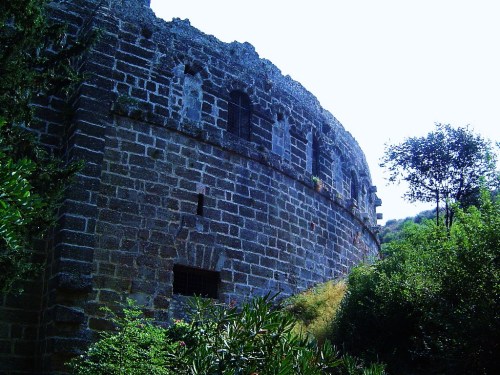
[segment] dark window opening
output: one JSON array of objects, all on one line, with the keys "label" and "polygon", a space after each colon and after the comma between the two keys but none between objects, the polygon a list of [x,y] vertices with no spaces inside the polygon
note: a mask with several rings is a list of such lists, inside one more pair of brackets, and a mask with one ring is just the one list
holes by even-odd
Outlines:
[{"label": "dark window opening", "polygon": [[280,122],[284,120],[284,115],[282,113],[278,113],[277,116],[277,121]]},{"label": "dark window opening", "polygon": [[179,294],[187,296],[198,296],[215,299],[218,299],[218,288],[220,281],[220,273],[218,272],[178,265],[174,265],[173,272],[174,272],[173,291],[174,294]]},{"label": "dark window opening", "polygon": [[358,198],[358,185],[355,173],[353,172],[351,172],[351,179],[350,190],[351,198],[357,200]]},{"label": "dark window opening", "polygon": [[246,140],[250,140],[251,117],[252,113],[252,105],[250,99],[246,93],[239,91],[234,91],[230,93],[230,100],[228,104],[228,131]]},{"label": "dark window opening", "polygon": [[312,141],[312,175],[315,176],[320,176],[320,151],[319,142],[316,136],[313,136]]},{"label": "dark window opening", "polygon": [[191,66],[186,64],[184,68],[184,74],[186,74],[190,75],[195,76],[197,72],[194,67]]},{"label": "dark window opening", "polygon": [[203,216],[204,202],[204,195],[203,193],[199,193],[198,195],[197,210],[197,215],[199,216]]}]

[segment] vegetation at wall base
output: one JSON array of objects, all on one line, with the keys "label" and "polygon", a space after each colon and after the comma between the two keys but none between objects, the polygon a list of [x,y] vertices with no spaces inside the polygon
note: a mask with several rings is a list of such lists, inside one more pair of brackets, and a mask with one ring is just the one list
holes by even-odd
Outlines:
[{"label": "vegetation at wall base", "polygon": [[72,361],[69,366],[77,375],[90,374],[142,374],[208,375],[212,374],[229,375],[243,374],[248,375],[317,375],[326,374],[349,375],[363,374],[380,375],[384,374],[384,367],[377,363],[364,368],[361,361],[350,356],[341,356],[330,344],[326,343],[320,347],[313,341],[299,336],[293,333],[294,319],[284,310],[273,307],[272,300],[268,297],[255,299],[238,307],[225,306],[210,300],[195,298],[189,309],[189,318],[187,322],[177,321],[171,326],[164,328],[157,326],[150,320],[143,317],[137,306],[130,302],[122,317],[112,314],[112,320],[116,327],[115,331],[102,333],[102,338],[91,346],[86,352]]},{"label": "vegetation at wall base", "polygon": [[292,298],[284,308],[275,308],[269,298],[259,298],[239,307],[221,305],[212,300],[194,299],[186,321],[176,321],[171,327],[160,327],[142,317],[138,308],[132,304],[127,307],[122,318],[114,317],[115,331],[106,333],[82,355],[70,362],[75,374],[260,374],[384,374],[386,369],[378,363],[366,367],[362,364],[385,362],[389,374],[495,374],[499,350],[500,317],[499,310],[500,275],[498,269],[500,242],[500,201],[484,191],[479,208],[455,209],[456,220],[450,231],[430,219],[406,224],[400,237],[387,244],[385,258],[371,265],[360,265],[348,277],[348,289],[335,319],[331,339],[344,354],[340,354],[327,340],[320,347],[310,334],[306,337],[296,332],[297,321],[290,313],[309,324],[319,317],[330,294],[330,282]]},{"label": "vegetation at wall base", "polygon": [[347,293],[336,319],[333,342],[341,345],[349,353],[360,356],[366,360],[379,360],[387,364],[389,373],[400,374],[495,374],[498,368],[500,327],[500,277],[499,266],[500,244],[500,200],[492,200],[489,192],[482,192],[480,208],[471,207],[466,210],[455,208],[456,220],[449,232],[444,225],[437,225],[432,221],[405,226],[402,238],[388,244],[386,257],[372,265],[360,265],[349,276]]}]

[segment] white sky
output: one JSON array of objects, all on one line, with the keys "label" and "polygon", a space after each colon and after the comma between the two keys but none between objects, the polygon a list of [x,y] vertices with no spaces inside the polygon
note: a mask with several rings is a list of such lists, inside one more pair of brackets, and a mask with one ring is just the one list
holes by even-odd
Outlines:
[{"label": "white sky", "polygon": [[387,185],[382,169],[378,165],[384,149],[384,143],[399,143],[407,137],[423,136],[433,129],[435,122],[448,123],[457,126],[470,125],[479,134],[494,141],[500,141],[500,0],[339,0],[265,0],[240,1],[232,0],[183,0],[179,1],[151,0],[151,5],[157,16],[169,21],[175,17],[183,19],[188,18],[193,26],[226,42],[238,41],[251,43],[261,57],[272,61],[285,75],[289,75],[317,97],[323,107],[331,112],[356,139],[365,153],[371,172],[373,183],[378,186],[378,195],[384,203],[377,211],[384,213],[384,220],[412,216],[424,209],[433,209],[433,204],[408,204],[401,198],[405,188]]}]

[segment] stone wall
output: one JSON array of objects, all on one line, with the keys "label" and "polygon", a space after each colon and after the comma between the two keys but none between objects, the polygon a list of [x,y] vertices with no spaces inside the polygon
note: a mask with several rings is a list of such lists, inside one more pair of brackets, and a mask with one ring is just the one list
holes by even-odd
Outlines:
[{"label": "stone wall", "polygon": [[[5,295],[0,314],[0,371],[7,373],[64,373],[63,363],[109,325],[98,308],[103,305],[114,306],[128,296],[138,301],[160,322],[166,322],[179,311],[183,296],[174,294],[174,265],[217,272],[217,298],[223,302],[236,301],[273,291],[285,297],[320,282],[345,275],[353,265],[377,256],[379,245],[375,232],[378,200],[363,153],[354,139],[331,114],[322,108],[316,98],[267,60],[260,59],[250,43],[223,43],[177,19],[169,23],[155,18],[147,0],[107,1],[78,0],[70,2],[56,1],[51,8],[53,17],[65,20],[74,34],[89,26],[102,29],[102,36],[80,67],[87,77],[70,103],[73,112],[69,123],[62,114],[67,113],[59,98],[45,98],[37,104],[43,121],[38,129],[42,141],[68,160],[83,159],[87,164],[67,195],[53,239],[46,244],[44,278],[33,285],[25,302]],[[236,133],[230,124],[231,98],[235,91],[250,100],[251,119],[245,132]],[[322,181],[322,189],[316,189],[313,176]]]}]

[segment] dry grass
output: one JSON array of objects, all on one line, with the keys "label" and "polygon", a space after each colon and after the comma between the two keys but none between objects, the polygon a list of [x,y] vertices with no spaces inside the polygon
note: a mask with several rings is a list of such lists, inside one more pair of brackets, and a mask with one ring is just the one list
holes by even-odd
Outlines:
[{"label": "dry grass", "polygon": [[297,318],[298,322],[294,329],[297,334],[304,335],[311,335],[321,344],[332,334],[332,323],[339,307],[341,301],[346,291],[346,286],[344,281],[330,281],[324,284],[320,284],[315,287],[289,299],[287,309]]}]

